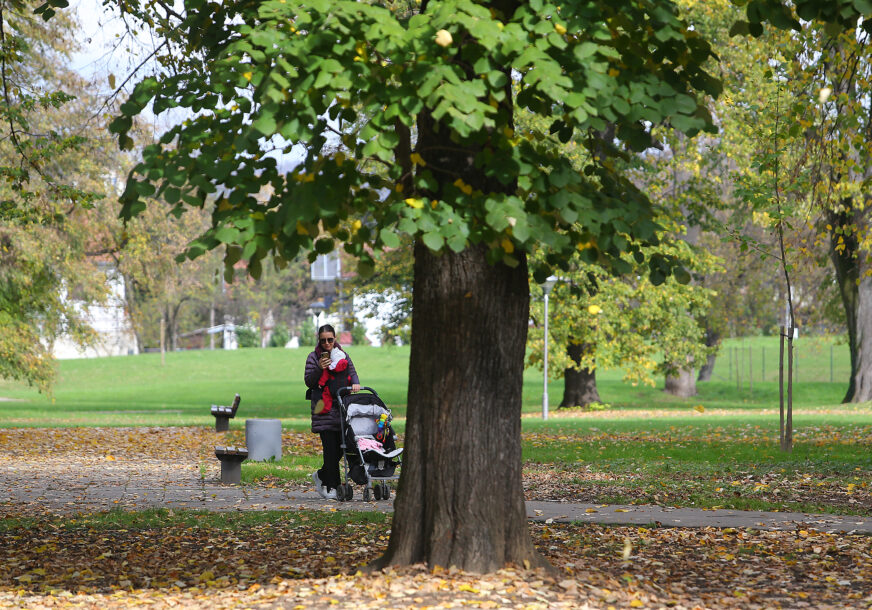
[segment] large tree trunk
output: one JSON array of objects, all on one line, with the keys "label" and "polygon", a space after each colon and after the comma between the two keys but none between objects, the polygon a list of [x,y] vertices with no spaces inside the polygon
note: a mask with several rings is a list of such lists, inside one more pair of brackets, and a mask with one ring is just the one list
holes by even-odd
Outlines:
[{"label": "large tree trunk", "polygon": [[[567,408],[575,406],[586,406],[593,403],[601,402],[596,385],[596,373],[595,368],[575,368],[569,367],[564,370],[564,393],[559,408]],[[567,352],[573,362],[579,365],[584,354],[589,353],[595,349],[595,345],[587,343],[575,343],[570,339],[568,343]]]},{"label": "large tree trunk", "polygon": [[415,248],[413,320],[405,452],[388,550],[375,566],[424,563],[430,566],[454,566],[473,572],[491,572],[508,564],[547,565],[532,545],[528,530],[521,476],[520,420],[523,364],[529,309],[529,294],[526,261],[514,268],[487,264],[484,247],[472,247],[459,254],[448,252],[436,257],[420,243]]},{"label": "large tree trunk", "polygon": [[[492,572],[508,564],[549,566],[535,549],[529,535],[521,476],[521,426],[522,382],[529,310],[528,272],[525,254],[515,252],[516,266],[488,263],[486,244],[470,245],[460,253],[447,249],[437,256],[418,240],[415,247],[412,332],[404,461],[387,552],[374,566],[419,564],[451,566],[474,572]],[[442,193],[442,185],[451,185],[459,179],[484,193],[516,193],[518,184],[487,177],[476,165],[476,156],[491,144],[487,141],[463,141],[452,138],[451,131],[425,111],[418,116],[416,149],[437,181],[425,197],[444,200],[454,195]],[[406,192],[413,192],[412,167],[406,152],[412,151],[410,130],[399,129],[398,163],[404,170]],[[505,99],[499,104],[500,123],[512,128],[512,78],[507,79]],[[493,8],[510,15],[518,5],[517,0],[505,0],[492,3]],[[470,80],[477,77],[470,67],[460,63]]]},{"label": "large tree trunk", "polygon": [[851,208],[848,200],[846,210],[840,213],[832,212],[828,213],[828,219],[832,227],[830,254],[836,273],[836,278],[845,312],[850,354],[851,372],[848,389],[842,402],[863,402],[872,400],[872,279],[865,273],[869,263],[864,263],[864,254],[860,252],[855,230],[847,230],[836,233],[836,229],[849,228],[861,224],[862,219],[856,218],[863,212],[854,212]]},{"label": "large tree trunk", "polygon": [[680,397],[689,397],[697,394],[695,377],[692,369],[686,368],[678,371],[677,375],[667,375],[665,381],[665,391],[672,395]]}]

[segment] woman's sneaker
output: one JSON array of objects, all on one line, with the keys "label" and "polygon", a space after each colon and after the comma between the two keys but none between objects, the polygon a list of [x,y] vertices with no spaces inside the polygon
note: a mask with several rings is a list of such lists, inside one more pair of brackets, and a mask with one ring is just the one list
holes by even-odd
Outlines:
[{"label": "woman's sneaker", "polygon": [[325,499],[333,500],[337,500],[338,499],[336,490],[334,489],[327,490],[327,489],[328,488],[324,487],[325,492],[326,493],[322,494]]},{"label": "woman's sneaker", "polygon": [[[316,490],[322,498],[328,499],[328,493],[325,486],[323,486],[317,471],[314,471],[311,476]],[[334,493],[333,499],[336,499],[335,492]]]}]

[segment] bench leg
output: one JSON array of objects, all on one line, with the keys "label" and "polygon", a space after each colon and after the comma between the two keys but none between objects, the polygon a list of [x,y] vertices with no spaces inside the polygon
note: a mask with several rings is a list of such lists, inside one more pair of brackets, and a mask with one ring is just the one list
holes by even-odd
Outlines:
[{"label": "bench leg", "polygon": [[215,432],[225,432],[229,430],[229,417],[225,416],[217,415],[215,423]]},{"label": "bench leg", "polygon": [[237,459],[221,459],[221,483],[239,484],[241,481],[241,462]]}]

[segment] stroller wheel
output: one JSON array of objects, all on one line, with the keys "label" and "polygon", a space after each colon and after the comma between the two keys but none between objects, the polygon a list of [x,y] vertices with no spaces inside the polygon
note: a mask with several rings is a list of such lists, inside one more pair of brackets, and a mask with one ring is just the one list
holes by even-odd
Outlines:
[{"label": "stroller wheel", "polygon": [[[370,489],[371,488],[367,487],[363,489],[363,499],[365,502],[369,502],[372,498],[372,494]],[[377,491],[376,490],[376,495],[378,495]]]},{"label": "stroller wheel", "polygon": [[381,500],[382,498],[382,493],[381,484],[376,484],[374,487],[374,496],[376,501]]},{"label": "stroller wheel", "polygon": [[350,483],[343,484],[339,487],[344,487],[344,501],[351,501],[353,497],[353,489]]},{"label": "stroller wheel", "polygon": [[381,483],[381,499],[386,500],[390,499],[390,488],[387,483]]},{"label": "stroller wheel", "polygon": [[345,486],[341,483],[336,489],[337,500],[341,502],[346,500],[345,499]]}]

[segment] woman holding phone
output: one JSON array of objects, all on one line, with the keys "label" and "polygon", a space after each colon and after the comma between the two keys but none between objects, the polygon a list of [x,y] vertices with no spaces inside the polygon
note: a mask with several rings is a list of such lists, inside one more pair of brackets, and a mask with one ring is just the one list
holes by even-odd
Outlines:
[{"label": "woman holding phone", "polygon": [[[336,393],[339,388],[351,386],[354,393],[360,389],[360,381],[350,357],[346,353],[347,369],[330,375],[331,380],[323,389],[318,387],[322,375],[331,365],[330,352],[335,348],[342,349],[337,342],[335,330],[330,324],[318,328],[318,343],[315,348],[308,356],[305,367],[304,378],[306,385],[312,392],[311,410],[312,422],[312,431],[319,434],[322,443],[323,461],[322,468],[311,474],[316,490],[324,499],[337,499],[336,490],[340,483],[339,462],[342,458],[340,409],[338,405]],[[332,393],[334,407],[328,410],[316,412],[321,391]]]}]

